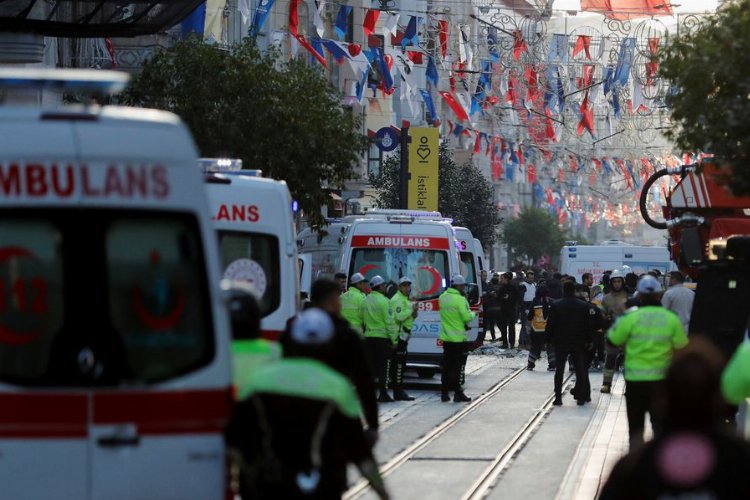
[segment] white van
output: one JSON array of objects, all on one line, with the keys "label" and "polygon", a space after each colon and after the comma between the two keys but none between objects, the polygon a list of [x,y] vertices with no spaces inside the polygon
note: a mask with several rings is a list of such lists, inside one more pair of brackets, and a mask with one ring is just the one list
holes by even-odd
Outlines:
[{"label": "white van", "polygon": [[477,314],[469,326],[471,332],[468,338],[481,339],[482,317],[482,293],[483,285],[481,276],[483,252],[480,243],[477,248],[478,240],[474,238],[470,230],[464,227],[454,227],[454,232],[459,252],[460,264],[460,273],[465,279],[469,287],[467,287],[467,297],[469,300],[470,308]]},{"label": "white van", "polygon": [[333,279],[335,274],[340,269],[344,243],[347,233],[352,221],[364,216],[348,216],[342,219],[326,219],[326,224],[322,229],[305,228],[300,231],[297,237],[297,246],[299,254],[309,256],[310,262],[310,278],[312,282],[322,278]]},{"label": "white van", "polygon": [[439,213],[402,210],[381,210],[375,209],[367,212],[364,217],[353,221],[347,233],[343,251],[341,270],[350,276],[358,271],[369,280],[376,275],[382,276],[388,284],[389,295],[395,292],[399,278],[407,276],[412,279],[412,299],[418,302],[419,314],[414,323],[409,347],[408,364],[417,369],[421,376],[431,376],[440,365],[442,357],[442,345],[438,338],[440,322],[438,297],[446,288],[450,276],[459,271],[459,258],[452,226]]},{"label": "white van", "polygon": [[212,221],[218,236],[222,279],[248,282],[260,298],[262,337],[276,341],[299,308],[299,267],[291,196],[285,182],[260,177],[258,171],[232,170],[222,170],[222,164],[227,164],[227,160],[217,159],[211,165],[211,160],[203,159],[201,165],[207,173],[205,177]]},{"label": "white van", "polygon": [[[225,459],[223,428],[231,408],[230,324],[219,293],[218,255],[201,176],[195,167],[196,150],[188,130],[174,114],[151,110],[92,106],[46,108],[4,106],[0,108],[0,343],[0,497],[17,500],[72,499],[205,499],[225,496]],[[97,90],[106,78],[125,84],[124,74],[98,71],[13,70],[0,69],[0,86],[47,85],[86,93],[90,74]]]},{"label": "white van", "polygon": [[577,281],[581,283],[581,276],[585,273],[593,273],[594,283],[599,283],[604,271],[609,270],[619,269],[626,265],[630,267],[634,273],[639,274],[656,269],[665,274],[674,268],[667,247],[653,247],[611,243],[600,245],[570,245],[562,247],[560,273],[575,276]]}]

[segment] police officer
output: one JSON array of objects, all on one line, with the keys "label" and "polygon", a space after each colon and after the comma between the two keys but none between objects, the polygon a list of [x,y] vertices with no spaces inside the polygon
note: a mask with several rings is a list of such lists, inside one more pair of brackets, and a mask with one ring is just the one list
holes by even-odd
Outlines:
[{"label": "police officer", "polygon": [[342,304],[341,316],[347,321],[354,331],[362,335],[363,333],[363,310],[362,306],[365,300],[367,283],[363,275],[359,273],[354,273],[349,281],[351,285],[346,293],[341,294],[341,306]]},{"label": "police officer", "polygon": [[[614,270],[610,275],[609,280],[610,292],[605,295],[602,302],[601,307],[603,313],[605,329],[612,325],[616,319],[624,313],[626,309],[626,303],[628,299],[628,294],[625,288],[624,275],[618,270]],[[622,353],[621,349],[607,342],[605,348],[606,352],[605,357],[605,364],[603,372],[603,383],[600,389],[601,393],[610,393],[618,356]]]},{"label": "police officer", "polygon": [[647,411],[650,415],[655,436],[662,431],[662,415],[655,397],[664,380],[666,371],[671,361],[674,351],[687,345],[688,340],[678,316],[661,305],[660,298],[662,288],[657,279],[649,275],[645,275],[637,282],[637,288],[640,307],[622,315],[608,333],[608,338],[614,346],[625,345],[625,372],[626,390],[625,394],[629,429],[630,446],[631,450],[643,442],[644,419]]},{"label": "police officer", "polygon": [[449,391],[454,391],[454,402],[467,402],[471,400],[463,391],[461,384],[462,376],[468,355],[468,341],[466,333],[469,323],[473,320],[475,315],[471,310],[464,293],[466,283],[464,277],[457,274],[452,277],[450,287],[439,298],[440,320],[441,320],[439,337],[443,345],[443,368],[441,380],[442,402],[450,401]]},{"label": "police officer", "polygon": [[398,290],[390,300],[397,332],[397,341],[396,348],[393,360],[391,364],[390,375],[394,393],[393,398],[397,400],[410,401],[415,399],[405,392],[403,388],[403,374],[406,367],[408,342],[410,338],[414,321],[418,314],[417,309],[417,303],[409,300],[411,289],[411,279],[407,277],[401,277],[398,283]]},{"label": "police officer", "polygon": [[382,276],[376,275],[370,281],[371,292],[365,299],[363,303],[363,317],[366,345],[373,375],[379,388],[378,402],[390,402],[394,401],[387,392],[390,364],[397,338],[396,333],[391,303],[385,295],[386,283]]},{"label": "police officer", "polygon": [[354,463],[371,484],[380,498],[389,498],[362,427],[359,404],[350,380],[320,361],[331,356],[326,353],[334,336],[334,326],[329,315],[320,309],[310,308],[300,314],[291,326],[289,343],[282,359],[259,368],[252,381],[249,396],[237,405],[227,429],[227,442],[241,453],[244,464],[240,480],[242,498],[328,499],[340,498],[347,485],[346,479],[347,463]]}]

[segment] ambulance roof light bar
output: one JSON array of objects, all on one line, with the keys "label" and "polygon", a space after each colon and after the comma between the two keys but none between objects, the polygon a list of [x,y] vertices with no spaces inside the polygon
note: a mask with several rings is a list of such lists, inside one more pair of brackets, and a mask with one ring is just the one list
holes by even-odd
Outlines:
[{"label": "ambulance roof light bar", "polygon": [[198,164],[204,173],[229,172],[239,172],[242,168],[242,159],[216,158],[198,158]]},{"label": "ambulance roof light bar", "polygon": [[394,222],[402,222],[420,220],[432,220],[443,221],[447,220],[438,212],[432,211],[406,210],[396,209],[371,209],[365,213],[365,218],[385,218]]},{"label": "ambulance roof light bar", "polygon": [[76,93],[107,95],[117,94],[124,90],[130,78],[129,74],[124,72],[107,70],[74,69],[36,68],[12,67],[1,67],[0,72],[0,89],[41,90],[45,89]]}]

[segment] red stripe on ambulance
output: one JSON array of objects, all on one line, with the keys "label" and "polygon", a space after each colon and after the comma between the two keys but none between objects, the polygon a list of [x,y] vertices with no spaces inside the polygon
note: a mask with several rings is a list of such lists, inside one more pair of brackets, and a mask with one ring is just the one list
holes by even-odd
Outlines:
[{"label": "red stripe on ambulance", "polygon": [[409,248],[439,250],[446,250],[450,249],[449,240],[446,238],[441,238],[418,236],[398,236],[394,235],[390,236],[378,235],[358,235],[352,237],[352,247],[367,247],[390,248]]},{"label": "red stripe on ambulance", "polygon": [[23,393],[0,393],[0,438],[85,438],[88,432],[87,428],[88,396],[84,394],[66,394],[30,391]]}]

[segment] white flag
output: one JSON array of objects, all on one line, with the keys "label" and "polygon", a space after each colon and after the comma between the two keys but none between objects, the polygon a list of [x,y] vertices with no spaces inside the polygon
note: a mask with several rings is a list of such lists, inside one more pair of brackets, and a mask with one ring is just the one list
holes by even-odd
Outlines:
[{"label": "white flag", "polygon": [[[314,25],[316,29],[318,36],[322,38],[325,34],[325,25],[322,19],[322,13],[325,7],[326,0],[319,0],[318,6],[314,14]],[[246,0],[239,0],[242,1],[248,1]]]},{"label": "white flag", "polygon": [[251,9],[250,0],[238,0],[238,9],[241,15],[243,23],[248,24],[250,23]]},{"label": "white flag", "polygon": [[401,16],[397,13],[388,12],[388,18],[385,24],[383,33],[386,38],[389,33],[394,36],[396,35],[398,24],[399,16]]}]

